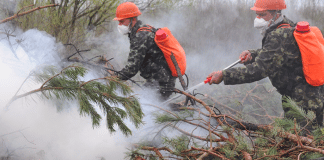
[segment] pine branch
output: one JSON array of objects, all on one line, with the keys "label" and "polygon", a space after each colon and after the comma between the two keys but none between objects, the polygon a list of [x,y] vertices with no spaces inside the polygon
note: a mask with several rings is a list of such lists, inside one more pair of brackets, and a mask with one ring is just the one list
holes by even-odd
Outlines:
[{"label": "pine branch", "polygon": [[207,150],[200,148],[192,147],[192,149],[200,151],[202,151],[205,153],[201,155],[197,160],[201,160],[209,154],[213,155],[213,156],[221,158],[225,160],[231,160],[227,158],[223,155],[220,155],[213,152],[212,153],[212,149]]},{"label": "pine branch", "polygon": [[[158,106],[147,104],[145,105],[149,105],[160,109],[161,110],[162,110],[175,117],[177,118],[167,117],[166,121],[170,122],[171,121],[182,121],[191,125],[200,127],[201,128],[211,132],[215,135],[224,139],[226,138],[224,137],[216,132],[215,132],[209,128],[206,127],[206,126],[199,124],[191,122],[187,120],[185,119],[187,118],[182,118],[176,114],[170,111],[165,109]],[[162,116],[168,116],[167,114],[165,115],[157,115],[156,120]],[[207,116],[209,115],[205,114],[203,115]],[[194,109],[192,108],[187,108],[190,109]],[[198,110],[197,108],[196,110]],[[202,112],[201,114],[203,114]]]},{"label": "pine branch", "polygon": [[[39,88],[43,88],[46,83],[47,85],[47,82],[51,81],[53,79],[58,76],[63,74],[64,71],[70,68],[78,68],[78,67],[79,66],[69,66],[65,68],[63,68],[61,72],[53,76],[44,82],[42,86]],[[79,67],[80,68],[81,68],[83,67]],[[85,70],[84,71],[85,73]]]},{"label": "pine branch", "polygon": [[[18,99],[36,93],[41,92],[46,98],[51,99],[54,95],[56,99],[63,100],[79,100],[80,115],[86,116],[87,115],[91,117],[93,127],[100,125],[101,115],[96,110],[93,105],[94,103],[98,105],[105,115],[106,119],[107,127],[110,132],[115,132],[115,124],[127,136],[131,134],[131,130],[126,125],[123,121],[127,118],[137,127],[142,123],[143,113],[139,103],[135,96],[131,95],[132,91],[129,87],[116,78],[108,77],[93,79],[86,82],[82,82],[77,79],[84,76],[86,72],[85,68],[77,66],[68,66],[52,76],[44,76],[49,77],[39,88],[20,95],[15,95],[7,105],[7,107],[13,102]],[[122,96],[118,96],[116,92],[117,90],[121,91]],[[114,105],[118,106],[120,104],[125,108],[123,109],[111,105]]]}]

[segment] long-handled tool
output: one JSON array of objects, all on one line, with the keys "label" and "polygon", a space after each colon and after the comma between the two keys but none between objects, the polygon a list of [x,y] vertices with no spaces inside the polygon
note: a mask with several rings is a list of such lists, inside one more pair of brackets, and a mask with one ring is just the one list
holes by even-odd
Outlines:
[{"label": "long-handled tool", "polygon": [[[234,66],[240,62],[241,62],[241,59],[238,60],[232,64],[227,67],[222,70],[224,70],[228,69]],[[212,77],[208,78],[204,81],[204,85],[205,84],[211,81]],[[198,83],[198,85],[199,85],[199,84]]]},{"label": "long-handled tool", "polygon": [[[170,56],[173,63],[176,69],[178,76],[180,82],[182,87],[183,87],[184,90],[187,90],[188,88],[184,82],[183,77],[182,77],[180,69],[175,57],[173,53],[171,51],[171,56]],[[188,97],[186,97],[185,106],[189,103],[187,102],[190,101],[192,105],[195,105],[195,101],[192,99]]]},{"label": "long-handled tool", "polygon": [[[184,91],[186,92],[190,92],[197,88],[198,88],[203,85],[207,83],[211,80],[211,76],[209,79],[208,77],[205,81],[198,84]],[[222,70],[224,70],[228,69],[234,66],[239,63],[247,57],[245,57],[243,58],[238,60],[232,64],[227,67]],[[183,95],[181,94],[178,95],[174,97],[169,99],[162,103],[162,105],[167,103],[180,97],[181,96]]]}]

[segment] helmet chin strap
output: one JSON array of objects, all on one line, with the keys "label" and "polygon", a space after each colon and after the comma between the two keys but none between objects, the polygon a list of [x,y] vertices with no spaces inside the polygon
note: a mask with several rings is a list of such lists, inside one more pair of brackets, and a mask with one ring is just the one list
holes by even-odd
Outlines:
[{"label": "helmet chin strap", "polygon": [[130,32],[133,26],[132,25],[133,23],[132,22],[134,18],[132,17],[130,20],[129,28]]},{"label": "helmet chin strap", "polygon": [[270,28],[271,24],[275,23],[278,12],[277,10],[276,10],[274,15],[270,22],[269,26]]}]

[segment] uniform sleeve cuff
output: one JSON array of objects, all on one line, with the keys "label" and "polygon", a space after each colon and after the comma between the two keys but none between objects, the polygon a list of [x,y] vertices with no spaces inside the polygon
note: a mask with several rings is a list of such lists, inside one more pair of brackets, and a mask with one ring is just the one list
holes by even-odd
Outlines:
[{"label": "uniform sleeve cuff", "polygon": [[222,72],[223,76],[223,81],[225,85],[227,84],[226,81],[228,77],[228,72],[225,71],[227,70],[223,70]]}]

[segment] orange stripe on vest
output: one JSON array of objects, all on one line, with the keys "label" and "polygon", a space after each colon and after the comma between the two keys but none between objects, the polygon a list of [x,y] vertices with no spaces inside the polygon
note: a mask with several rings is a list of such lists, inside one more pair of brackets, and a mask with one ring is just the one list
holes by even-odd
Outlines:
[{"label": "orange stripe on vest", "polygon": [[277,27],[278,28],[291,28],[290,24],[282,24]]}]

